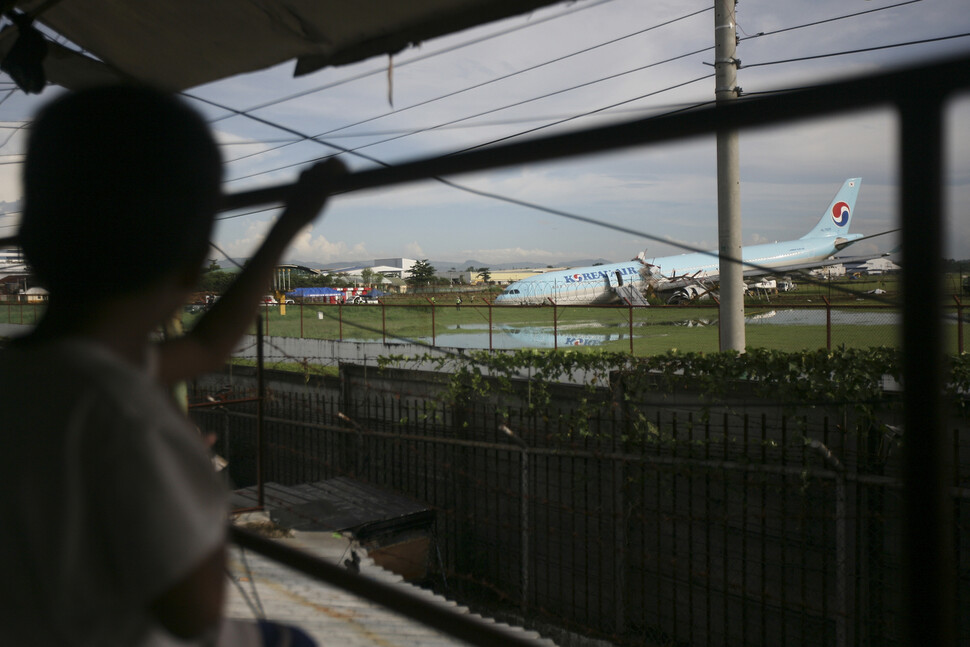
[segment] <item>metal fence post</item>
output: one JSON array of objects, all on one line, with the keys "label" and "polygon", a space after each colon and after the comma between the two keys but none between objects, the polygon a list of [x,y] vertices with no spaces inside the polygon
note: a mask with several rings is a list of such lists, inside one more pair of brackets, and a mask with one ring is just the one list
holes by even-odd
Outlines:
[{"label": "metal fence post", "polygon": [[521,594],[520,607],[524,615],[528,607],[529,585],[529,517],[528,513],[529,497],[529,446],[504,423],[498,427],[517,444],[520,450],[521,460],[521,473],[520,488],[521,498],[520,513],[521,535],[520,539],[521,545],[521,569],[520,573],[522,590]]},{"label": "metal fence post", "polygon": [[634,352],[633,333],[633,305],[628,299],[629,315],[629,343],[631,356]]},{"label": "metal fence post", "polygon": [[962,354],[964,350],[962,318],[962,314],[963,308],[962,303],[958,295],[953,295],[953,298],[956,304],[957,312],[957,345],[958,354]]},{"label": "metal fence post", "polygon": [[558,307],[556,302],[552,298],[548,298],[553,307],[553,317],[554,339],[554,350],[558,350]]},{"label": "metal fence post", "polygon": [[488,307],[489,324],[488,328],[489,332],[489,350],[492,351],[493,349],[493,320],[492,305],[491,301],[486,298],[485,297],[485,301]]},{"label": "metal fence post", "polygon": [[257,360],[256,364],[257,392],[256,438],[257,450],[256,461],[257,483],[257,504],[259,508],[264,508],[264,470],[265,448],[263,429],[264,413],[264,402],[265,390],[263,369],[264,361],[264,337],[261,317],[256,316],[256,342]]},{"label": "metal fence post", "polygon": [[822,298],[825,303],[826,311],[826,346],[827,350],[831,350],[831,304],[828,298],[824,295],[822,295]]}]

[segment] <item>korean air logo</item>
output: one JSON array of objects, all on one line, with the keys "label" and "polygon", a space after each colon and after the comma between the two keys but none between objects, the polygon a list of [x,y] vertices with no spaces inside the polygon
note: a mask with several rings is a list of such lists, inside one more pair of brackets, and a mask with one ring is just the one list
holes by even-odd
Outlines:
[{"label": "korean air logo", "polygon": [[834,223],[839,227],[845,227],[849,221],[850,211],[849,205],[845,202],[837,202],[832,209],[832,215]]}]

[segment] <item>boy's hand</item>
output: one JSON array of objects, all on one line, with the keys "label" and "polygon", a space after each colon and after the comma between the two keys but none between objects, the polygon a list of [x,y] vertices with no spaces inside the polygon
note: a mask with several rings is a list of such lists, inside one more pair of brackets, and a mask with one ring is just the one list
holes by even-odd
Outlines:
[{"label": "boy's hand", "polygon": [[338,158],[331,158],[323,162],[319,162],[301,173],[300,178],[291,192],[284,212],[280,218],[279,224],[289,226],[294,233],[315,219],[324,207],[331,192],[334,178],[347,172],[345,165]]}]

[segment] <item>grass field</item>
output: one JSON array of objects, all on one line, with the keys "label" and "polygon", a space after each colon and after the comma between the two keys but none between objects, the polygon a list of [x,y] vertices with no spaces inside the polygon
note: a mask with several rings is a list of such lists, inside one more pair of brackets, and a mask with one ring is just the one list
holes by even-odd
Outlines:
[{"label": "grass field", "polygon": [[[284,315],[275,307],[261,309],[261,316],[267,335],[358,341],[380,341],[419,340],[439,346],[471,346],[489,348],[489,328],[496,348],[508,346],[546,348],[573,346],[624,352],[631,352],[630,333],[632,324],[634,354],[645,355],[665,352],[673,348],[684,351],[717,351],[718,345],[717,308],[706,306],[630,308],[624,307],[524,307],[473,305],[436,305],[411,305],[392,302],[385,306],[375,305],[344,306],[322,305],[288,306]],[[818,325],[746,324],[747,346],[785,350],[820,349],[828,344],[824,303],[807,303],[803,302],[750,303],[745,309],[748,316],[774,312],[812,312]],[[882,323],[853,325],[836,323],[832,325],[830,342],[833,347],[897,346],[899,342],[899,325]],[[860,317],[873,313],[883,316],[897,312],[881,303],[853,303],[833,308],[834,318],[845,312]],[[956,326],[953,322],[947,327],[949,350],[956,352]],[[468,343],[469,335],[477,335],[477,341]],[[516,340],[502,343],[499,338]]]}]

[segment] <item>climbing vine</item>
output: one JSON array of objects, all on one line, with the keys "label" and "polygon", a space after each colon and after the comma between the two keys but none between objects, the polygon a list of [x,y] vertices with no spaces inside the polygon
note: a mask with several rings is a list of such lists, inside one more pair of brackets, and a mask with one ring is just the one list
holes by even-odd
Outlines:
[{"label": "climbing vine", "polygon": [[[552,400],[552,388],[563,381],[581,384],[587,395],[579,398],[570,423],[581,427],[599,390],[621,382],[624,402],[635,405],[646,393],[672,393],[689,390],[702,395],[707,406],[718,404],[742,386],[754,397],[767,399],[791,411],[808,407],[845,407],[866,425],[878,424],[878,417],[897,408],[902,358],[898,350],[881,346],[864,349],[846,348],[798,352],[752,349],[742,355],[732,351],[709,353],[671,351],[648,357],[636,357],[620,353],[594,353],[566,350],[552,351],[522,350],[507,352],[472,351],[460,356],[390,356],[381,359],[382,367],[420,364],[448,376],[442,399],[454,404],[466,398],[495,401],[500,409],[510,396],[523,397],[528,411],[546,415]],[[961,414],[970,414],[966,396],[970,391],[970,356],[953,357],[946,389]]]}]

